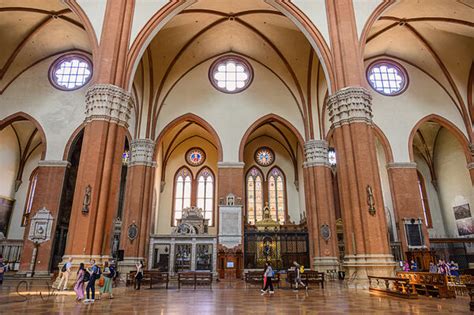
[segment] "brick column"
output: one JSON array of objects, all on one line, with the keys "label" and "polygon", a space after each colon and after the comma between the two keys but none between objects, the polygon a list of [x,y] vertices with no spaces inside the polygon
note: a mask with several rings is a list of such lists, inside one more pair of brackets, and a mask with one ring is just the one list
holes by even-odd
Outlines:
[{"label": "brick column", "polygon": [[73,202],[65,257],[72,256],[79,261],[87,260],[91,258],[99,259],[108,259],[112,248],[112,231],[118,203],[121,168],[121,161],[130,113],[132,107],[130,94],[116,86],[108,84],[97,84],[90,87],[86,95],[86,124]]},{"label": "brick column", "polygon": [[416,163],[389,163],[387,166],[390,184],[392,191],[392,196],[399,236],[401,240],[403,253],[408,251],[407,237],[404,225],[403,219],[420,218],[425,222],[422,226],[424,241],[424,245],[429,249],[429,236],[426,225],[423,208],[420,195],[416,165]]},{"label": "brick column", "polygon": [[[136,263],[140,260],[147,261],[149,237],[153,219],[151,219],[153,194],[154,178],[156,164],[153,160],[155,145],[155,141],[148,139],[136,139],[131,141],[130,146],[130,158],[125,195],[123,221],[120,246],[124,251],[124,261],[120,263],[122,273],[133,269]],[[137,233],[135,238],[128,232],[136,229]]]},{"label": "brick column", "polygon": [[366,89],[358,87],[349,87],[340,90],[330,97],[328,101],[328,110],[332,126],[336,152],[338,160],[337,167],[339,188],[345,239],[345,251],[344,266],[349,270],[349,276],[359,280],[365,280],[368,275],[390,275],[393,271],[395,265],[390,250],[380,181],[377,163],[372,124],[371,97]]},{"label": "brick column", "polygon": [[58,215],[64,180],[66,170],[70,165],[69,161],[55,160],[43,160],[38,163],[37,181],[33,199],[32,208],[24,234],[24,241],[19,270],[18,274],[25,275],[30,275],[32,270],[32,265],[34,245],[28,238],[30,224],[30,220],[36,213],[36,212],[44,207],[50,211],[54,219],[51,234],[50,240],[41,244],[39,248],[35,270],[35,277],[50,277],[50,271],[54,237],[57,223]]},{"label": "brick column", "polygon": [[331,171],[328,159],[328,143],[324,140],[311,140],[304,143],[305,158],[304,169],[304,178],[306,201],[306,206],[308,217],[308,228],[310,240],[312,268],[319,271],[325,272],[326,270],[339,269],[337,241],[335,218],[335,211]]}]

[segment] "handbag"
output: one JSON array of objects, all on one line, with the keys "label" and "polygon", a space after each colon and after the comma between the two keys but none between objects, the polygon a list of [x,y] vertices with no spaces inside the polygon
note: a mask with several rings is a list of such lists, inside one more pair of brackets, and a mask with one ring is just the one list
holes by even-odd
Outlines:
[{"label": "handbag", "polygon": [[103,287],[105,285],[105,281],[104,277],[101,277],[98,282],[98,286],[101,287]]}]

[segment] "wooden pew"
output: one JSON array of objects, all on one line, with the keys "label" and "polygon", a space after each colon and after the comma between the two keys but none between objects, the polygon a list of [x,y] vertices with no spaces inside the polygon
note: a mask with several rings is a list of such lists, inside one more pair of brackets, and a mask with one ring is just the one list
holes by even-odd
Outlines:
[{"label": "wooden pew", "polygon": [[446,275],[439,274],[435,273],[423,272],[397,272],[397,277],[400,278],[408,279],[412,288],[416,290],[418,294],[423,294],[423,293],[427,296],[437,296],[441,298],[455,298],[455,292],[454,287],[448,285],[448,279]]},{"label": "wooden pew", "polygon": [[212,288],[212,273],[208,272],[195,272],[191,271],[189,272],[179,272],[178,275],[178,289],[180,289],[182,285],[192,285],[195,290],[198,285],[202,286],[206,285],[210,287],[211,290]]},{"label": "wooden pew", "polygon": [[381,293],[387,295],[410,299],[419,298],[415,288],[410,285],[410,280],[405,278],[391,277],[386,277],[368,276],[369,280],[369,292],[374,293]]},{"label": "wooden pew", "polygon": [[150,289],[152,289],[154,284],[165,284],[166,289],[168,289],[169,281],[169,277],[168,273],[165,273],[157,271],[148,271],[146,272],[150,277]]},{"label": "wooden pew", "polygon": [[[323,290],[324,288],[325,275],[323,272],[319,272],[310,270],[305,270],[305,272],[300,274],[301,279],[304,284],[309,287],[310,284],[316,284],[320,285]],[[296,271],[295,273],[295,271],[289,271],[287,274],[287,281],[290,285],[292,289],[295,284]]]},{"label": "wooden pew", "polygon": [[466,283],[466,285],[470,298],[470,311],[474,311],[474,283]]},{"label": "wooden pew", "polygon": [[[263,270],[261,271],[249,271],[245,273],[245,277],[244,278],[246,285],[248,284],[252,285],[263,286]],[[279,273],[275,273],[275,275],[272,279],[272,283],[279,288],[280,286],[280,275]]]}]

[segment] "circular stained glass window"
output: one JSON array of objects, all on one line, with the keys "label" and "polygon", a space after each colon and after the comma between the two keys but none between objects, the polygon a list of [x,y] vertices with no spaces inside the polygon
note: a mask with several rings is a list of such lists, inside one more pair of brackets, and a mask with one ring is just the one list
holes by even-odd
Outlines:
[{"label": "circular stained glass window", "polygon": [[69,91],[79,89],[88,83],[92,77],[92,64],[88,58],[82,55],[75,54],[73,55],[67,55],[61,57],[54,62],[50,68],[49,75],[49,79],[53,86],[61,90]]},{"label": "circular stained glass window", "polygon": [[194,166],[199,166],[203,164],[205,160],[206,156],[204,151],[202,149],[198,148],[191,148],[186,154],[186,160],[189,165]]},{"label": "circular stained glass window", "polygon": [[258,165],[263,166],[267,166],[271,165],[274,161],[275,157],[273,152],[270,148],[266,147],[262,147],[258,149],[257,149],[255,153],[255,160]]},{"label": "circular stained glass window", "polygon": [[216,60],[210,67],[209,76],[211,82],[214,87],[220,91],[227,93],[237,93],[246,89],[250,84],[253,78],[253,72],[249,63],[245,60],[236,56],[225,56]]},{"label": "circular stained glass window", "polygon": [[391,96],[397,95],[402,93],[406,89],[408,81],[408,77],[403,67],[397,63],[392,61],[382,60],[383,61],[378,60],[371,64],[368,68],[367,73],[367,77],[369,82],[373,89],[381,94]]}]

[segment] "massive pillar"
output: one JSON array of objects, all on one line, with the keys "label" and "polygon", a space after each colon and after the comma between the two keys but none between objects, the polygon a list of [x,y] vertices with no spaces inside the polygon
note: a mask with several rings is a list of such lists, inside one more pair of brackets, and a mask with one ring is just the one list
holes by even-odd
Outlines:
[{"label": "massive pillar", "polygon": [[55,232],[63,186],[66,170],[70,163],[66,161],[46,160],[38,162],[37,180],[31,209],[25,229],[24,241],[19,271],[18,274],[25,275],[30,275],[33,268],[34,252],[34,243],[28,240],[28,236],[30,231],[30,221],[37,211],[43,208],[49,210],[54,220],[52,226],[50,239],[39,246],[37,253],[35,271],[35,276],[42,276],[49,277],[53,246]]},{"label": "massive pillar", "polygon": [[308,228],[310,239],[312,266],[313,269],[324,272],[327,270],[339,269],[337,241],[335,218],[335,205],[334,205],[331,169],[328,160],[328,143],[323,140],[311,140],[304,143],[305,154],[304,177],[308,223]]},{"label": "massive pillar", "polygon": [[416,163],[390,163],[387,166],[391,188],[392,188],[393,201],[398,229],[398,235],[400,236],[403,253],[407,252],[409,250],[407,241],[407,237],[404,225],[404,219],[417,219],[419,218],[423,220],[422,229],[424,240],[424,245],[429,249],[429,237],[424,216],[423,206],[421,201]]},{"label": "massive pillar", "polygon": [[[155,145],[154,141],[149,139],[136,139],[131,141],[130,146],[130,158],[125,196],[123,221],[122,228],[120,246],[124,251],[124,262],[120,263],[122,272],[126,272],[134,268],[134,265],[140,260],[146,261],[148,256],[148,243],[152,220],[151,219],[155,170],[156,164],[153,160]],[[145,266],[150,266],[151,262]]]}]

